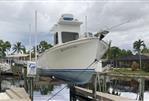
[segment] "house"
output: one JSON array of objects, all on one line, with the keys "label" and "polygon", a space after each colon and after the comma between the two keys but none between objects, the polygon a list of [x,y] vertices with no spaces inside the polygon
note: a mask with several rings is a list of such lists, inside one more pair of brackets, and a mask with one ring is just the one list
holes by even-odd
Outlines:
[{"label": "house", "polygon": [[[117,67],[131,67],[132,63],[132,62],[136,61],[135,62],[139,63],[140,59],[138,54],[136,55],[132,55],[118,58],[114,60],[113,61],[114,65]],[[149,62],[149,56],[145,55],[141,55],[141,58],[142,64],[147,63]]]},{"label": "house", "polygon": [[13,55],[9,55],[5,57],[5,58],[8,64],[9,63],[11,65],[11,69],[13,73],[13,74],[17,75],[21,75],[24,71],[24,67],[22,65],[26,64],[29,59],[29,54],[11,54]]}]

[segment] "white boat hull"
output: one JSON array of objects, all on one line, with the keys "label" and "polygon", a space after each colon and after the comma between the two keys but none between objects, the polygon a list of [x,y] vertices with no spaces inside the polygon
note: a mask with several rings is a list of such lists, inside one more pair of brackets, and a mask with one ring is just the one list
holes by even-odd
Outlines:
[{"label": "white boat hull", "polygon": [[[53,47],[42,54],[39,58],[37,62],[37,64],[39,68],[38,70],[39,74],[48,75],[53,75],[57,77],[71,81],[71,80],[75,82],[75,78],[76,78],[76,82],[77,81],[84,83],[88,81],[89,80],[85,80],[82,78],[86,78],[90,79],[95,69],[95,66],[93,65],[89,67],[88,66],[96,60],[94,59],[98,60],[101,59],[104,54],[108,48],[108,45],[103,41],[99,41],[99,39],[97,38],[86,38],[82,39],[76,40],[69,42],[65,43],[62,45],[58,45],[54,47]],[[79,81],[77,76],[79,71],[83,76],[79,76],[82,77]],[[85,72],[89,72],[84,74],[82,72],[85,70]],[[88,77],[86,77],[88,73],[89,74]],[[74,75],[69,75],[71,73]],[[73,74],[77,74],[76,76]],[[47,71],[49,72],[46,72]]]}]

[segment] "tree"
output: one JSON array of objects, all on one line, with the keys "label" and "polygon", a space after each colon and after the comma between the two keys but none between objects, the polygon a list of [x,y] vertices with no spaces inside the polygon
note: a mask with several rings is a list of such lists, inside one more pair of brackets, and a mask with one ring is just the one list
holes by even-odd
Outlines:
[{"label": "tree", "polygon": [[[34,45],[31,51],[32,58],[33,57],[35,57],[35,47]],[[39,45],[35,46],[37,47],[37,53],[39,53]]]},{"label": "tree", "polygon": [[14,44],[12,50],[13,48],[13,53],[16,53],[14,52],[19,53],[23,53],[21,52],[25,53],[26,51],[26,49],[24,45],[23,46],[21,42],[16,42],[18,43]]},{"label": "tree", "polygon": [[10,50],[11,46],[10,42],[8,41],[4,42],[3,40],[0,40],[0,57],[5,57],[6,56],[6,52]]},{"label": "tree", "polygon": [[128,50],[122,49],[120,53],[120,57],[122,57],[132,55],[132,54],[131,50]]},{"label": "tree", "polygon": [[135,50],[138,54],[139,56],[140,66],[140,70],[141,68],[141,47],[145,48],[145,44],[143,40],[139,39],[139,40],[134,42],[133,44],[134,52]]},{"label": "tree", "polygon": [[6,52],[10,51],[11,45],[9,41],[6,41],[4,45],[4,47],[6,50]]},{"label": "tree", "polygon": [[146,47],[142,49],[141,53],[145,53],[143,54],[148,53],[149,53],[149,49]]},{"label": "tree", "polygon": [[5,55],[4,48],[4,44],[3,40],[0,40],[0,57],[4,57]]},{"label": "tree", "polygon": [[131,50],[127,50],[127,56],[132,55],[133,55],[132,51]]},{"label": "tree", "polygon": [[113,41],[110,40],[108,45],[108,49],[106,53],[103,57],[103,58],[110,59],[115,59],[120,57],[132,55],[132,51],[130,50],[120,49],[119,47],[115,46],[111,47],[111,42]]},{"label": "tree", "polygon": [[112,48],[111,46],[110,52],[111,50],[111,55],[110,53],[111,57],[110,55],[111,59],[115,59],[120,56],[121,52],[121,49],[119,47],[113,46]]},{"label": "tree", "polygon": [[110,58],[114,60],[114,66],[118,67],[117,66],[117,62],[116,58],[118,58],[119,57],[121,53],[121,49],[119,47],[113,46],[112,48],[111,46],[110,52],[111,50],[110,55],[111,55]]},{"label": "tree", "polygon": [[51,44],[47,44],[49,43],[45,41],[41,41],[39,45],[39,50],[41,53],[48,49],[52,47],[52,45]]},{"label": "tree", "polygon": [[[36,46],[37,48],[37,53],[42,53],[46,50],[54,46],[52,46],[52,45],[45,41],[41,41],[39,44],[39,45]],[[32,52],[32,57],[35,57],[35,45],[34,47],[33,45]]]}]

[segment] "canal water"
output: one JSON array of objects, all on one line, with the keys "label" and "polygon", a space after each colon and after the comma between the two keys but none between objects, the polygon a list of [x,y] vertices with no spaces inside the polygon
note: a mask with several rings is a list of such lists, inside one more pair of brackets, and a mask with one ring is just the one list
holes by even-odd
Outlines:
[{"label": "canal water", "polygon": [[[33,95],[34,97],[33,96],[34,101],[67,101],[71,100],[69,99],[70,95],[69,91],[70,91],[68,86],[67,88],[67,84],[49,85],[51,84],[47,85],[46,85],[35,87]],[[24,85],[24,80],[2,80],[1,83],[1,91],[6,91],[4,90],[8,89],[13,86],[18,87],[23,87]],[[132,99],[136,99],[138,97],[137,94],[129,91],[129,93],[127,90],[127,92],[123,90],[118,90],[119,97],[120,96],[126,97]],[[145,91],[144,94],[144,101],[149,101],[149,91]],[[109,88],[109,92],[112,92],[112,88]],[[49,98],[54,97],[51,99]],[[124,88],[126,88],[125,86]],[[60,93],[57,93],[58,92]]]},{"label": "canal water", "polygon": [[[34,100],[37,101],[69,101],[69,95],[70,97],[69,92],[69,88],[64,86],[68,86],[65,84],[60,84],[62,85],[55,85],[53,89],[53,91],[49,91],[48,94],[44,95],[40,93],[42,92],[38,91],[34,91]],[[62,88],[63,90],[62,91],[57,94],[55,93],[57,93],[57,92],[61,90]],[[49,98],[54,97],[52,99]],[[55,94],[57,95],[56,96],[54,96]]]}]

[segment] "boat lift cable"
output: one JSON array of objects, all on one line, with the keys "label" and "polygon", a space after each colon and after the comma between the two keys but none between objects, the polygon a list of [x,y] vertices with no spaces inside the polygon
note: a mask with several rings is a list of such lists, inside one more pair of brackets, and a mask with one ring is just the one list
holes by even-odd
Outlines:
[{"label": "boat lift cable", "polygon": [[120,23],[110,27],[111,28],[107,28],[107,30],[110,30],[118,27],[125,24],[130,22],[130,20],[127,20],[127,21]]},{"label": "boat lift cable", "polygon": [[[65,86],[57,92],[51,97],[47,99],[47,101],[51,100],[53,98],[63,90],[67,87],[67,85]],[[92,63],[88,65],[85,69],[88,69],[94,64],[98,62],[99,62],[96,58]],[[76,78],[77,78],[84,73],[82,72],[85,72],[85,70],[81,72],[80,71],[80,75],[77,75]]]}]

